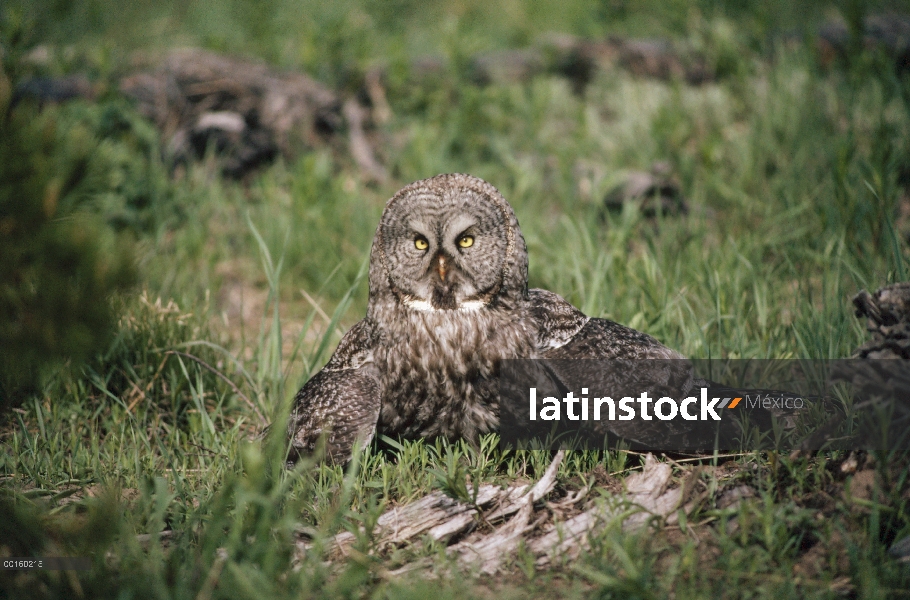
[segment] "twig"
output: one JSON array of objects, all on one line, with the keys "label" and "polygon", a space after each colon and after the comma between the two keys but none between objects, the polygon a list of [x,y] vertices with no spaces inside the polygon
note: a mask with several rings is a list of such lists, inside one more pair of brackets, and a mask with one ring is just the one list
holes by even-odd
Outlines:
[{"label": "twig", "polygon": [[730,458],[748,456],[754,455],[756,452],[745,452],[743,453],[735,453],[712,455],[708,455],[684,459],[676,460],[665,457],[673,463],[684,463],[708,460],[712,460],[715,458]]},{"label": "twig", "polygon": [[379,182],[387,180],[388,176],[385,170],[377,161],[364,131],[364,122],[366,118],[366,110],[352,97],[344,102],[342,108],[342,114],[347,122],[350,151],[352,156],[360,169],[372,180]]},{"label": "twig", "polygon": [[154,383],[161,374],[167,360],[167,355],[162,360],[155,374],[145,387],[144,391],[140,390],[141,394],[134,399],[127,408],[127,412],[131,413],[135,407],[139,400],[146,398],[146,396]]},{"label": "twig", "polygon": [[364,78],[366,90],[373,108],[373,117],[375,121],[380,124],[388,123],[392,116],[392,112],[390,107],[386,98],[385,90],[382,84],[382,71],[377,68],[368,70]]},{"label": "twig", "polygon": [[351,559],[355,562],[371,571],[378,578],[389,582],[395,578],[393,574],[379,564],[378,560],[352,547],[346,549],[346,557]]},{"label": "twig", "polygon": [[[709,455],[677,460],[670,459],[664,455],[664,458],[666,458],[675,464],[700,461],[711,460],[715,458],[729,458],[755,455],[754,451],[745,453],[736,453],[713,455]],[[642,465],[638,465],[607,474],[610,476],[614,476],[638,470],[644,467]],[[621,450],[621,452],[645,457],[646,453],[641,453],[628,450]]]},{"label": "twig", "polygon": [[218,548],[216,551],[216,557],[212,564],[205,580],[201,588],[196,597],[196,600],[208,600],[211,596],[217,584],[225,564],[229,556],[225,548]]},{"label": "twig", "polygon": [[136,382],[129,378],[129,376],[124,369],[118,369],[124,376],[129,383],[132,388],[133,392],[131,395],[134,399],[127,408],[127,411],[131,413],[132,409],[135,405],[140,399],[145,398],[145,394],[142,389],[140,389]]},{"label": "twig", "polygon": [[164,354],[172,354],[184,357],[195,361],[213,373],[224,381],[229,384],[236,394],[247,403],[250,408],[254,411],[259,418],[263,426],[268,424],[267,420],[255,405],[232,381],[219,371],[201,359],[193,355],[175,350],[169,350]]},{"label": "twig", "polygon": [[[213,450],[206,447],[202,445],[191,442],[187,442],[188,444],[197,448],[208,454],[205,455],[212,456],[218,456],[223,454]],[[202,454],[199,455],[202,456]]]}]

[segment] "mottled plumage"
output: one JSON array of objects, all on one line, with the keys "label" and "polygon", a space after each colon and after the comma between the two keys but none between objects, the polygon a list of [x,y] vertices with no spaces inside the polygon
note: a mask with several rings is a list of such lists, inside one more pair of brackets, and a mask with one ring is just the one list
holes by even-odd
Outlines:
[{"label": "mottled plumage", "polygon": [[366,317],[353,327],[344,337],[328,364],[299,391],[288,430],[294,455],[312,453],[321,434],[325,433],[328,453],[335,461],[346,461],[355,442],[367,443],[376,432],[412,438],[465,438],[475,441],[479,435],[498,429],[499,415],[497,380],[500,361],[511,358],[667,358],[683,357],[649,336],[608,320],[589,318],[553,292],[527,288],[528,252],[513,210],[494,187],[474,176],[450,173],[409,184],[388,201],[375,236],[370,258],[369,303]]}]

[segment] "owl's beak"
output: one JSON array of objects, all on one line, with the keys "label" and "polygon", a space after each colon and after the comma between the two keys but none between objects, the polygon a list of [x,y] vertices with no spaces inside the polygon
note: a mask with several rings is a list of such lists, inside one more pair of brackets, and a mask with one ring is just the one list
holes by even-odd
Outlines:
[{"label": "owl's beak", "polygon": [[437,268],[441,281],[445,281],[447,269],[447,264],[446,257],[442,254],[437,255]]}]

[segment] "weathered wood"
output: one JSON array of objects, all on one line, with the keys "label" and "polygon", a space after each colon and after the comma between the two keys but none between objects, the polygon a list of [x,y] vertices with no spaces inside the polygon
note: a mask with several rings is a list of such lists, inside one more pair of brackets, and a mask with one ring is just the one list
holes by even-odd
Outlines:
[{"label": "weathered wood", "polygon": [[816,41],[816,47],[822,67],[830,67],[837,59],[844,60],[858,47],[880,53],[890,59],[898,72],[905,72],[910,69],[910,15],[892,12],[867,15],[858,27],[859,31],[851,31],[851,27],[846,22],[839,20],[826,21],[819,29]]},{"label": "weathered wood", "polygon": [[123,78],[120,83],[120,91],[135,101],[140,111],[162,131],[170,156],[177,161],[202,153],[210,146],[221,156],[226,174],[239,176],[260,163],[271,160],[278,153],[290,154],[297,145],[312,146],[323,143],[325,136],[340,129],[343,121],[340,98],[334,92],[303,73],[276,70],[261,62],[231,57],[196,49],[183,49],[169,53],[150,70],[140,71]]},{"label": "weathered wood", "polygon": [[561,449],[554,458],[542,477],[526,494],[513,499],[513,493],[506,497],[519,507],[515,516],[504,525],[493,532],[476,540],[467,540],[451,548],[450,552],[456,555],[461,563],[479,568],[482,573],[493,574],[499,570],[505,559],[511,557],[517,549],[519,542],[535,525],[530,521],[534,511],[534,504],[552,491],[556,481],[556,473],[566,453]]},{"label": "weathered wood", "polygon": [[[627,477],[624,492],[605,502],[587,499],[587,488],[552,504],[544,501],[553,490],[565,451],[559,451],[535,485],[521,484],[506,488],[489,485],[480,486],[475,504],[464,503],[437,491],[409,504],[391,508],[381,515],[372,534],[372,544],[376,552],[409,544],[417,545],[424,536],[449,545],[448,554],[463,567],[488,574],[499,572],[516,553],[521,542],[537,559],[537,565],[542,568],[557,559],[573,558],[589,545],[589,537],[619,518],[625,530],[641,529],[655,516],[675,523],[679,509],[690,513],[695,502],[685,503],[698,476],[698,470],[693,470],[682,486],[670,487],[672,471],[670,464],[658,462],[651,454],[647,455],[642,471]],[[356,535],[346,530],[332,538],[329,545],[329,557],[339,557],[351,554]],[[387,574],[393,576],[412,571],[428,569],[433,563],[425,557],[406,564]],[[300,539],[297,544],[298,555],[310,551],[312,543]]]},{"label": "weathered wood", "polygon": [[[910,371],[905,360],[910,358],[910,281],[883,287],[872,294],[862,289],[853,299],[857,317],[866,319],[867,330],[871,333],[871,339],[855,350],[851,358],[857,359],[833,365],[831,379],[848,382],[858,403],[853,408],[859,413],[858,436],[868,447],[879,447],[883,444],[903,444],[904,434],[910,426]],[[900,360],[879,360],[875,359],[904,359]]]},{"label": "weathered wood", "polygon": [[350,153],[361,170],[366,176],[374,181],[380,182],[385,181],[388,177],[386,170],[377,161],[370,144],[365,133],[365,124],[368,118],[368,111],[352,98],[344,102],[342,111],[348,126],[348,134]]},{"label": "weathered wood", "polygon": [[858,348],[853,356],[857,358],[897,358],[906,359],[910,358],[910,281],[885,287],[872,294],[862,289],[853,299],[857,318],[866,318],[867,329],[872,335],[872,339]]},{"label": "weathered wood", "polygon": [[[436,491],[410,504],[393,507],[382,514],[377,521],[376,528],[373,533],[377,545],[399,544],[418,539],[425,534],[436,540],[446,540],[472,527],[478,515],[475,507],[461,502],[446,495],[441,491]],[[491,485],[483,485],[478,492],[477,505],[481,508],[490,506],[505,493],[501,488]],[[331,552],[345,554],[356,538],[353,532],[346,531],[335,535],[331,545]]]},{"label": "weathered wood", "polygon": [[684,215],[688,213],[688,206],[678,181],[671,174],[672,168],[668,163],[658,162],[653,165],[650,172],[644,171],[631,171],[625,174],[623,182],[605,195],[604,206],[608,211],[621,212],[625,204],[634,204],[646,218],[653,218],[659,213],[668,216]]},{"label": "weathered wood", "polygon": [[654,516],[665,517],[675,516],[675,511],[680,508],[683,500],[683,486],[667,490],[672,472],[669,464],[657,462],[653,455],[647,454],[642,472],[629,476],[625,483],[625,494],[611,503],[596,503],[589,509],[563,523],[556,524],[549,532],[529,543],[529,549],[538,556],[537,565],[542,568],[557,559],[576,558],[581,551],[589,546],[589,536],[599,531],[611,521],[625,516],[622,525],[624,530],[632,531],[641,528]]}]

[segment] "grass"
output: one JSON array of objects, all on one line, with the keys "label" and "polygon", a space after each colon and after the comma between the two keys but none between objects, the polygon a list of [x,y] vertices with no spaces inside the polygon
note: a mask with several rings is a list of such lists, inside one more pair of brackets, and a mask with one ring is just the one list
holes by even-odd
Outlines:
[{"label": "grass", "polygon": [[[536,452],[502,453],[492,437],[477,450],[461,443],[388,442],[384,448],[370,448],[349,471],[307,463],[286,472],[280,426],[262,442],[252,438],[264,419],[282,424],[294,392],[327,358],[343,331],[361,317],[366,305],[365,261],[384,201],[405,183],[441,172],[466,171],[491,181],[514,206],[529,247],[531,285],[556,291],[587,312],[641,329],[691,357],[844,358],[866,337],[848,302],[855,292],[907,279],[906,174],[910,164],[910,83],[872,52],[857,52],[829,69],[821,69],[811,44],[792,42],[794,22],[810,33],[823,16],[890,5],[755,3],[504,3],[315,2],[133,3],[122,10],[103,0],[74,3],[12,4],[3,11],[4,40],[19,30],[26,41],[6,51],[8,57],[42,43],[52,49],[49,64],[20,68],[16,76],[84,71],[108,88],[99,102],[138,120],[118,100],[112,84],[128,67],[128,52],[188,44],[261,57],[279,66],[306,70],[336,89],[353,90],[359,74],[381,62],[387,66],[392,119],[380,127],[389,183],[367,184],[346,155],[320,147],[268,166],[243,183],[222,179],[213,163],[204,161],[169,179],[144,130],[138,159],[122,136],[102,147],[123,198],[151,198],[148,210],[129,204],[128,220],[142,278],[138,292],[115,299],[122,320],[110,348],[82,367],[64,368],[2,425],[2,545],[13,555],[84,555],[94,559],[91,572],[0,573],[0,587],[11,597],[388,597],[591,596],[604,597],[902,597],[910,586],[908,567],[885,554],[892,541],[910,534],[908,456],[898,449],[869,450],[879,486],[867,494],[846,494],[854,480],[840,470],[843,452],[792,460],[774,453],[743,455],[697,476],[706,496],[685,527],[660,525],[633,535],[608,526],[578,560],[538,573],[521,552],[501,578],[384,576],[410,553],[430,555],[440,573],[450,566],[439,546],[377,550],[368,532],[384,507],[411,501],[436,488],[470,501],[467,480],[504,484],[541,475],[550,457]],[[468,82],[465,64],[475,52],[523,46],[554,30],[587,36],[664,35],[700,48],[723,76],[703,86],[639,79],[619,70],[599,73],[580,97],[557,75],[480,88]],[[626,171],[647,169],[658,160],[670,163],[690,204],[689,215],[648,220],[632,210],[605,214],[600,201]],[[602,496],[639,462],[634,453],[576,454],[559,469],[557,494],[596,482]],[[344,528],[356,532],[362,557],[326,564],[323,540]],[[423,54],[444,56],[446,71],[437,81],[414,81],[406,65]],[[91,106],[76,102],[55,108],[104,137]],[[316,548],[295,565],[292,543],[301,527],[316,540]],[[743,483],[759,491],[756,497],[722,508],[722,494]],[[123,205],[101,199],[92,206],[114,222]],[[688,476],[692,466],[679,465],[675,476]]]}]

